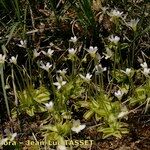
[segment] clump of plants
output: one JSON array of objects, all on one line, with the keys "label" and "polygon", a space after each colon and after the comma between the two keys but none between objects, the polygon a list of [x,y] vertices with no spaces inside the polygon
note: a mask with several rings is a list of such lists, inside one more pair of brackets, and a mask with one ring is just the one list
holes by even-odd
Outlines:
[{"label": "clump of plants", "polygon": [[[37,8],[34,7],[33,3],[29,1],[19,8],[18,1],[12,3],[16,17],[10,14],[9,18],[14,18],[8,24],[11,28],[6,27],[0,38],[1,47],[0,58],[1,94],[4,107],[6,107],[7,121],[17,123],[18,129],[8,126],[9,131],[1,134],[0,147],[6,143],[13,143],[9,145],[20,145],[27,146],[22,142],[26,139],[30,141],[34,141],[34,144],[28,145],[28,148],[41,149],[57,148],[59,150],[75,147],[83,148],[81,143],[71,144],[67,145],[65,140],[84,140],[86,134],[91,127],[95,129],[97,133],[101,133],[100,139],[105,139],[113,137],[120,138],[130,132],[127,121],[129,115],[140,108],[144,108],[143,112],[147,113],[149,109],[150,93],[149,95],[150,83],[150,71],[148,49],[149,51],[148,41],[150,26],[149,28],[150,17],[148,13],[149,5],[145,2],[141,2],[137,3],[128,1],[117,2],[117,6],[115,6],[114,1],[103,1],[79,0],[77,1],[59,1],[55,3],[51,1],[42,1],[37,3]],[[23,124],[26,124],[24,119],[29,120],[29,124],[36,124],[36,128],[30,129],[28,134],[24,133],[24,129]],[[5,13],[9,8],[5,1],[1,1]],[[48,145],[48,141],[56,141],[56,144]],[[37,11],[37,17],[42,14],[44,19],[40,18],[36,19],[36,11]],[[64,32],[68,37],[60,36]],[[2,23],[2,29],[7,21],[7,20]],[[91,140],[96,140],[92,137],[87,137]],[[39,141],[43,141],[42,145],[38,144]],[[141,3],[142,8],[138,7]],[[89,143],[88,148],[92,147]],[[12,142],[17,141],[17,144]]]}]

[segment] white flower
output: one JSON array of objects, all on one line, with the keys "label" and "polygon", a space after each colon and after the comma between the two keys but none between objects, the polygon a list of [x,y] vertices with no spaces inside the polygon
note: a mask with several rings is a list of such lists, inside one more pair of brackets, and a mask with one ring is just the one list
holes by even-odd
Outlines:
[{"label": "white flower", "polygon": [[141,72],[146,76],[149,74],[150,74],[150,68],[143,68],[145,69]]},{"label": "white flower", "polygon": [[86,76],[82,76],[84,75],[79,74],[81,78],[87,82],[89,82],[91,79],[92,75],[89,73],[87,73]]},{"label": "white flower", "polygon": [[121,112],[118,114],[118,118],[122,118],[126,116],[128,114],[129,114],[128,110],[126,106],[124,106],[121,108]]},{"label": "white flower", "polygon": [[47,71],[47,73],[52,66],[48,61],[46,64],[46,65],[42,63],[41,64],[40,68],[41,68]]},{"label": "white flower", "polygon": [[107,14],[112,17],[118,17],[116,18],[122,17],[123,12],[117,11],[119,10],[113,9],[115,10],[111,10],[111,12]]},{"label": "white flower", "polygon": [[47,53],[48,57],[51,57],[53,54],[54,50],[48,49]]},{"label": "white flower", "polygon": [[131,19],[131,21],[127,23],[127,26],[131,27],[133,30],[134,31],[136,31],[138,22],[139,22],[139,19]]},{"label": "white flower", "polygon": [[14,140],[17,135],[17,133],[10,133],[10,131],[6,129],[5,128],[5,133],[8,133],[10,135],[8,137],[0,140],[0,146],[4,145],[8,140],[11,142]]},{"label": "white flower", "polygon": [[7,56],[0,54],[0,64],[4,64],[5,60],[5,57]]},{"label": "white flower", "polygon": [[95,57],[95,55],[98,49],[95,45],[95,47],[91,46],[90,46],[88,50],[87,49],[88,53],[92,56],[90,57]]},{"label": "white flower", "polygon": [[49,110],[51,110],[53,107],[54,104],[51,100],[50,102],[45,104],[46,108]]},{"label": "white flower", "polygon": [[58,91],[63,85],[64,85],[68,82],[64,81],[63,80],[61,76],[60,77],[56,77],[58,82],[52,83],[56,86],[57,86]]},{"label": "white flower", "polygon": [[77,133],[78,133],[86,127],[85,123],[84,125],[83,123],[81,126],[79,118],[78,120],[73,120],[73,125],[71,129],[73,131]]},{"label": "white flower", "polygon": [[77,42],[77,37],[75,36],[74,37],[70,37],[72,38],[68,41],[75,43]]},{"label": "white flower", "polygon": [[14,57],[13,55],[10,60],[10,63],[12,63],[16,65],[17,63],[17,57],[19,56]]},{"label": "white flower", "polygon": [[72,48],[68,50],[69,54],[71,55],[75,55],[76,51],[74,48]]},{"label": "white flower", "polygon": [[52,54],[53,56],[54,50],[52,50],[49,48],[47,52],[47,53],[44,51],[41,52],[45,55],[46,55],[51,58]]},{"label": "white flower", "polygon": [[17,135],[17,133],[13,133],[11,136],[10,141],[13,141],[14,139]]},{"label": "white flower", "polygon": [[125,72],[123,69],[122,72],[123,72],[128,76],[130,76],[132,71],[131,68],[126,68]]},{"label": "white flower", "polygon": [[97,74],[98,74],[103,72],[107,70],[107,68],[105,67],[103,68],[101,64],[97,65],[96,65],[94,69],[94,71],[95,69]]},{"label": "white flower", "polygon": [[147,63],[145,61],[142,65],[142,63],[139,65],[143,68],[148,68]]},{"label": "white flower", "polygon": [[150,68],[148,68],[148,66],[146,62],[142,63],[140,65],[143,69],[142,73],[146,76],[150,73]]},{"label": "white flower", "polygon": [[20,44],[16,44],[20,47],[26,48],[27,44],[27,41],[26,40],[22,40],[21,39]]},{"label": "white flower", "polygon": [[57,148],[57,150],[67,150],[66,146],[64,145],[58,145]]},{"label": "white flower", "polygon": [[122,97],[124,93],[120,90],[119,90],[113,94],[120,100]]},{"label": "white flower", "polygon": [[0,140],[0,146],[5,144],[9,139],[8,138],[4,138]]},{"label": "white flower", "polygon": [[120,112],[118,116],[118,118],[122,118],[129,113],[127,112]]},{"label": "white flower", "polygon": [[41,52],[37,52],[36,48],[35,50],[34,48],[33,54],[34,58],[38,57],[39,56]]},{"label": "white flower", "polygon": [[125,71],[127,75],[130,75],[131,71],[131,68],[126,68],[126,71]]},{"label": "white flower", "polygon": [[67,72],[67,68],[65,69],[56,71],[58,72],[56,73],[60,73],[61,76],[64,76]]},{"label": "white flower", "polygon": [[107,39],[111,40],[109,41],[117,45],[118,41],[119,43],[120,37],[112,35]]}]

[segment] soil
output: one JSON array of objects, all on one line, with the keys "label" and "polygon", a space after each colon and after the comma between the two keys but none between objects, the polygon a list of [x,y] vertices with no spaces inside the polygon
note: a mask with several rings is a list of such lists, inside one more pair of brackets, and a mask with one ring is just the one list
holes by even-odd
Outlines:
[{"label": "soil", "polygon": [[[76,138],[81,139],[79,138],[83,138],[82,134],[87,137],[90,139],[94,140],[93,144],[90,148],[88,147],[74,148],[74,150],[88,150],[86,149],[93,150],[150,150],[150,115],[146,114],[138,113],[134,114],[131,114],[128,119],[127,122],[129,126],[129,134],[128,134],[124,136],[120,139],[112,137],[106,139],[102,139],[101,137],[101,133],[99,133],[94,129],[86,131],[86,130],[81,134],[78,134]],[[6,146],[2,148],[5,150],[14,150],[16,149],[11,146]],[[37,123],[35,122],[33,126],[32,131],[35,130],[34,133],[37,131],[38,126],[35,124],[38,124],[38,121]],[[24,129],[26,129],[26,133],[27,133],[27,131],[31,130],[31,124],[29,128],[29,126],[25,125]],[[32,148],[26,147],[22,148],[28,150]],[[4,124],[9,126],[8,121],[7,124]],[[26,138],[28,135],[26,134]],[[17,149],[20,150],[20,149],[21,148]],[[21,139],[20,137],[19,140]]]},{"label": "soil", "polygon": [[130,131],[128,135],[125,136],[120,139],[112,138],[98,141],[94,146],[93,144],[92,150],[150,150],[150,115],[140,114],[136,114],[129,116],[128,123],[129,123],[129,127]]}]

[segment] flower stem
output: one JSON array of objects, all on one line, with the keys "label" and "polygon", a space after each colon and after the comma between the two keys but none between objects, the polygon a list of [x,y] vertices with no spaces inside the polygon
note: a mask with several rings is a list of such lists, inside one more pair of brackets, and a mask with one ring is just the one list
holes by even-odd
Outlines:
[{"label": "flower stem", "polygon": [[117,51],[118,47],[115,47],[115,51],[114,60],[113,71],[113,75],[112,80],[110,84],[109,95],[108,93],[109,97],[112,89],[112,87],[113,83],[116,76],[116,63],[117,59],[116,61],[117,55]]},{"label": "flower stem", "polygon": [[8,116],[10,119],[11,117],[8,101],[5,87],[4,78],[3,67],[1,67],[0,70],[1,80],[2,86],[4,97],[5,102]]}]

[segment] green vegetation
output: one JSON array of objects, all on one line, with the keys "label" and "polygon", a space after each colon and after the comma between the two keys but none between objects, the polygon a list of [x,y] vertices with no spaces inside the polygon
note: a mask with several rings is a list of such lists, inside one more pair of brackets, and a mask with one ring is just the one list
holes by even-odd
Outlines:
[{"label": "green vegetation", "polygon": [[[33,1],[27,0],[0,0],[0,74],[1,78],[0,85],[0,100],[1,104],[0,108],[1,112],[0,117],[1,123],[3,127],[0,136],[0,147],[5,147],[2,145],[9,145],[11,149],[22,149],[24,148],[37,150],[41,149],[57,148],[58,150],[73,149],[83,149],[92,149],[92,145],[83,146],[82,144],[76,143],[74,148],[72,145],[65,145],[65,140],[98,140],[90,134],[87,138],[86,134],[90,132],[91,128],[95,130],[98,135],[98,139],[103,139],[114,138],[119,139],[130,134],[130,125],[128,121],[129,115],[134,115],[138,111],[142,114],[149,114],[150,92],[150,57],[149,53],[150,47],[150,2],[142,0],[133,1],[131,0],[64,0],[37,0]],[[44,141],[42,145],[37,144],[25,145],[26,140],[35,142]],[[59,142],[51,146],[46,143],[53,140]]]}]

